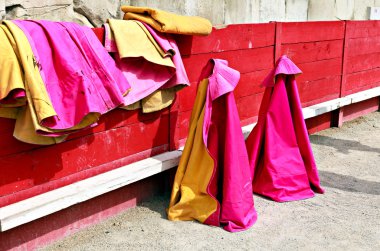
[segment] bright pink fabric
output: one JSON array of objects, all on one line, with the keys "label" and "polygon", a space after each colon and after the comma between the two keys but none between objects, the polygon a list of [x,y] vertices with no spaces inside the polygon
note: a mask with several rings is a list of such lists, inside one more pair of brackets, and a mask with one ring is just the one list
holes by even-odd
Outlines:
[{"label": "bright pink fabric", "polygon": [[311,148],[303,115],[294,74],[300,74],[301,72],[293,62],[284,55],[278,61],[276,66],[265,80],[263,84],[266,88],[259,112],[258,122],[246,141],[247,149],[250,161],[250,165],[253,178],[253,191],[258,194],[268,197],[279,202],[298,200],[309,198],[314,196],[314,192],[321,193],[325,191],[321,188],[316,165]]},{"label": "bright pink fabric", "polygon": [[112,33],[110,26],[108,23],[104,23],[103,25],[105,33],[104,42],[104,46],[107,51],[111,53],[113,53],[117,52],[117,48],[116,41],[111,39],[112,37],[111,33]]},{"label": "bright pink fabric", "polygon": [[[130,105],[148,96],[158,89],[170,88],[179,85],[190,85],[183,63],[178,47],[173,37],[168,34],[159,33],[153,29],[148,25],[144,24],[155,40],[161,46],[164,51],[173,51],[175,53],[172,59],[175,68],[165,66],[152,63],[141,57],[135,58],[120,58],[119,54],[116,52],[114,56],[117,66],[123,73],[125,77],[131,85],[131,89],[124,99],[124,105]],[[110,41],[110,36],[106,34],[105,39],[105,45],[109,52],[114,52],[116,44],[112,41]],[[109,27],[105,27],[110,33]]]},{"label": "bright pink fabric", "polygon": [[17,103],[17,99],[24,98],[25,98],[26,94],[24,90],[22,89],[15,89],[11,91],[10,91],[6,97],[2,99],[0,99],[0,104],[4,104],[9,105],[16,103]]},{"label": "bright pink fabric", "polygon": [[185,85],[190,85],[190,83],[183,63],[181,55],[175,40],[171,34],[158,32],[147,24],[143,23],[153,37],[165,52],[171,51],[175,52],[172,60],[176,68],[175,74],[168,82],[164,84],[161,88],[170,88],[180,84]]},{"label": "bright pink fabric", "polygon": [[[130,87],[127,81],[116,66],[114,61],[109,55],[91,29],[74,23],[27,20],[15,20],[14,23],[23,30],[33,50],[36,61],[38,65],[48,93],[51,99],[54,108],[58,116],[48,118],[42,121],[42,125],[53,129],[59,129],[63,130],[74,126],[80,122],[84,116],[91,112],[103,114],[123,103],[123,95]],[[53,135],[60,135],[60,133],[50,134]]]},{"label": "bright pink fabric", "polygon": [[232,232],[244,230],[250,227],[255,223],[257,216],[254,206],[252,191],[252,183],[249,166],[248,157],[245,145],[233,91],[239,80],[240,76],[239,72],[229,67],[227,61],[218,59],[212,59],[207,65],[202,72],[201,79],[208,78],[209,82],[205,104],[205,114],[203,128],[203,137],[204,143],[210,155],[214,161],[214,168],[212,177],[208,186],[208,194],[218,201],[218,208],[204,223],[217,226],[222,225],[225,230]]}]

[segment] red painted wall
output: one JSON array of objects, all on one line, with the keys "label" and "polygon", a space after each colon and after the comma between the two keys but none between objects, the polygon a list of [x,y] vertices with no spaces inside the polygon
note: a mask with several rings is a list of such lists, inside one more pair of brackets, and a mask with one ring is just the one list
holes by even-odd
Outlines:
[{"label": "red painted wall", "polygon": [[[304,73],[297,80],[302,103],[304,107],[375,87],[380,85],[380,64],[377,59],[380,55],[380,21],[338,21],[330,22],[278,23],[233,25],[223,29],[214,29],[210,36],[204,37],[176,36],[192,86],[180,91],[173,106],[160,112],[145,114],[135,111],[115,110],[102,117],[97,127],[79,132],[70,136],[66,142],[52,146],[39,146],[22,143],[13,138],[14,121],[7,119],[0,119],[0,201],[0,207],[40,194],[119,167],[138,160],[170,150],[176,149],[184,144],[188,129],[192,106],[195,98],[198,78],[202,68],[210,58],[220,58],[228,60],[230,65],[241,72],[241,79],[235,93],[242,126],[256,121],[259,107],[264,90],[259,86],[280,55],[285,54],[293,60]],[[339,113],[334,112],[306,120],[310,134],[329,127]],[[353,109],[345,108],[340,117],[344,120],[375,109],[376,101],[358,103]],[[103,29],[93,29],[101,40],[104,35]]]}]

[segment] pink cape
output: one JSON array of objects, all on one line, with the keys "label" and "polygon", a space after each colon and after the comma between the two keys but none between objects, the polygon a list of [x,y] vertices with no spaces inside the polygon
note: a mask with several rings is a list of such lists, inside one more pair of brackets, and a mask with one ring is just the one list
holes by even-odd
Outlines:
[{"label": "pink cape", "polygon": [[232,232],[244,230],[250,227],[256,222],[257,216],[254,206],[248,157],[245,145],[233,91],[238,83],[240,76],[239,72],[229,67],[227,61],[218,59],[212,59],[203,70],[200,79],[208,77],[209,83],[205,105],[205,111],[203,129],[203,141],[210,155],[214,161],[214,170],[208,188],[208,193],[218,201],[218,207],[215,213],[209,216],[205,223],[210,225],[223,226],[225,230]]},{"label": "pink cape", "polygon": [[[112,109],[122,104],[124,99],[123,94],[125,94],[130,87],[120,70],[116,66],[114,61],[104,48],[91,29],[74,23],[26,20],[15,20],[14,23],[23,30],[31,46],[38,66],[54,108],[58,116],[54,117],[50,117],[42,121],[43,126],[53,129],[63,130],[74,126],[80,122],[88,113],[98,113],[103,114]],[[62,133],[52,133],[49,135],[59,135]]]},{"label": "pink cape", "polygon": [[263,83],[266,88],[260,108],[257,124],[247,139],[246,144],[249,157],[251,170],[253,177],[253,192],[270,198],[279,202],[298,200],[309,198],[314,196],[314,192],[321,193],[325,191],[321,188],[316,165],[311,148],[303,115],[295,79],[295,75],[303,72],[289,59],[283,55],[277,62],[275,67]]}]

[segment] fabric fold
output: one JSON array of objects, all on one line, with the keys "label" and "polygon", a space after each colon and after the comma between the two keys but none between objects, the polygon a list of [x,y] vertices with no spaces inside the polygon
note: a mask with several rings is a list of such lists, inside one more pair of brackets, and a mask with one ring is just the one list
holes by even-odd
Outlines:
[{"label": "fabric fold", "polygon": [[232,91],[236,86],[240,77],[239,73],[228,66],[225,60],[211,59],[202,72],[195,102],[192,113],[188,138],[176,173],[168,211],[168,219],[173,220],[197,220],[205,224],[216,226],[221,226],[228,231],[234,232],[247,229],[255,223],[257,216],[254,206],[252,192],[252,182],[249,167],[248,157],[244,142],[244,138],[241,128],[235,101]]},{"label": "fabric fold", "polygon": [[275,67],[264,81],[262,85],[266,87],[259,112],[257,124],[246,140],[246,144],[250,162],[250,166],[253,179],[253,192],[270,198],[276,201],[281,202],[305,199],[314,196],[314,192],[321,193],[325,192],[320,185],[317,169],[310,144],[307,131],[302,112],[302,109],[295,79],[295,75],[300,74],[301,70],[286,56],[282,56],[277,62]]},{"label": "fabric fold", "polygon": [[191,35],[207,35],[211,33],[212,29],[212,25],[209,20],[201,17],[195,16],[184,16],[165,11],[147,7],[121,6],[121,10],[125,13],[123,19],[126,20],[138,20],[148,24],[158,31],[160,32],[169,33]]},{"label": "fabric fold", "polygon": [[[16,119],[14,136],[23,142],[37,144],[51,144],[62,142],[68,134],[87,127],[96,125],[99,116],[115,108],[123,103],[124,96],[130,87],[126,80],[91,29],[73,23],[25,20],[16,20],[14,21],[3,21],[4,25],[2,27],[12,39],[12,46],[18,58],[19,63],[23,71],[25,92],[27,101],[27,105],[17,110],[17,115],[13,114]],[[7,111],[3,111],[5,117]]]},{"label": "fabric fold", "polygon": [[[163,35],[158,33],[147,25],[135,20],[120,20],[108,19],[109,25],[105,24],[106,36],[105,44],[109,51],[113,53],[116,63],[123,73],[125,77],[131,85],[131,89],[124,99],[124,106],[122,108],[130,110],[142,108],[144,113],[157,111],[167,107],[173,102],[176,92],[181,89],[189,83],[178,48],[174,40],[167,34]],[[114,37],[115,42],[111,41]]]},{"label": "fabric fold", "polygon": [[0,107],[19,107],[25,105],[26,101],[26,97],[24,85],[24,80],[22,70],[16,54],[12,46],[14,44],[13,37],[9,33],[8,29],[2,24],[0,26]]}]

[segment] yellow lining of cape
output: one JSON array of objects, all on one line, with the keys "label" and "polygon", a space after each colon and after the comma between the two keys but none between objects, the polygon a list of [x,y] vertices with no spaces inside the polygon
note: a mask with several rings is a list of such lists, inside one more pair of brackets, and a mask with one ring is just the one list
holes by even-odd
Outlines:
[{"label": "yellow lining of cape", "polygon": [[217,210],[217,201],[208,194],[207,188],[213,173],[214,167],[214,162],[212,158],[209,154],[203,140],[203,125],[205,109],[205,102],[207,93],[208,79],[205,79],[200,82],[197,95],[191,117],[191,122],[188,137],[180,161],[176,174],[168,210],[168,219],[173,221],[180,220],[197,220],[203,223],[212,214]]}]

